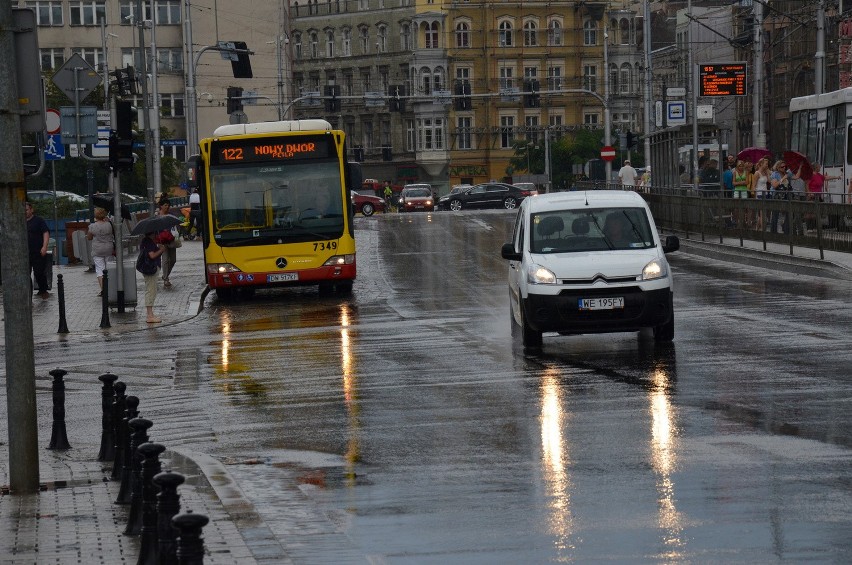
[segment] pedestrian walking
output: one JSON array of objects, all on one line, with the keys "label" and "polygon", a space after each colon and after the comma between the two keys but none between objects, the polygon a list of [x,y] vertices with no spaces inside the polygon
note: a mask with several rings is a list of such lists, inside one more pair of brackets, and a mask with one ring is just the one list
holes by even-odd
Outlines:
[{"label": "pedestrian walking", "polygon": [[95,220],[89,227],[87,231],[86,238],[92,242],[92,252],[94,267],[97,278],[99,289],[97,296],[101,296],[103,289],[103,275],[109,261],[114,260],[115,252],[115,246],[114,227],[108,218],[107,212],[104,208],[96,207],[94,211]]},{"label": "pedestrian walking", "polygon": [[45,220],[34,214],[33,204],[27,200],[25,204],[25,211],[28,239],[28,249],[30,269],[34,274],[38,291],[37,295],[43,299],[49,298],[48,285],[46,269],[47,265],[46,261],[49,239],[49,228]]},{"label": "pedestrian walking", "polygon": [[631,166],[631,162],[629,160],[625,160],[623,166],[618,173],[618,177],[623,186],[635,186],[637,175],[637,171]]},{"label": "pedestrian walking", "polygon": [[157,275],[161,265],[161,256],[165,251],[165,245],[156,242],[157,232],[150,232],[145,234],[139,245],[140,253],[137,259],[136,269],[143,275],[145,286],[145,304],[148,323],[160,323],[162,320],[154,314],[153,308],[158,290]]},{"label": "pedestrian walking", "polygon": [[[174,228],[171,230],[164,230],[158,234],[157,242],[163,245],[165,249],[161,257],[161,263],[162,267],[161,274],[164,288],[171,288],[170,275],[176,263],[177,255],[176,250],[183,244]],[[157,215],[170,215],[170,202],[167,196],[164,195],[159,201]]]}]

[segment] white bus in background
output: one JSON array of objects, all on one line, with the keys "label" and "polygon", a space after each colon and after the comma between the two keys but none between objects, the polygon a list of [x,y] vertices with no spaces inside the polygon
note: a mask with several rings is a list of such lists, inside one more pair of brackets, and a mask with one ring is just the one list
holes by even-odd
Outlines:
[{"label": "white bus in background", "polygon": [[825,181],[823,201],[837,203],[847,202],[847,187],[852,175],[852,143],[849,138],[852,133],[852,87],[831,92],[794,98],[790,102],[791,138],[791,150],[805,154],[811,163],[821,163],[824,176],[838,178]]}]

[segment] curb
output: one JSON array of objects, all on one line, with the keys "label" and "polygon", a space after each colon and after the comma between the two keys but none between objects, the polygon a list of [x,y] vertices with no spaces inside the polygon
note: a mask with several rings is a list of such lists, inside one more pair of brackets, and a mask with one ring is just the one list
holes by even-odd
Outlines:
[{"label": "curb", "polygon": [[830,261],[797,256],[758,249],[715,243],[705,242],[681,238],[681,250],[691,254],[728,262],[769,269],[782,270],[789,273],[845,280],[852,280],[852,270]]}]

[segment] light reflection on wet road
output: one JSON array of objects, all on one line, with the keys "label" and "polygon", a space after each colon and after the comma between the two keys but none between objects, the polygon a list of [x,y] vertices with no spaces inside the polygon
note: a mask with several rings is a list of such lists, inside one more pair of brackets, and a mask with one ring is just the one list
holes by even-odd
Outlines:
[{"label": "light reflection on wet road", "polygon": [[210,337],[204,371],[211,385],[203,400],[210,406],[217,443],[196,446],[233,461],[260,458],[266,464],[228,467],[296,562],[535,563],[554,561],[695,562],[852,561],[852,445],[849,283],[773,273],[677,254],[670,256],[676,276],[676,337],[673,346],[656,346],[649,335],[546,337],[542,353],[527,355],[510,338],[505,268],[498,249],[509,233],[512,213],[498,212],[389,215],[358,219],[359,275],[352,298],[320,297],[311,288],[259,293],[250,301],[227,305],[211,299],[200,323]]}]

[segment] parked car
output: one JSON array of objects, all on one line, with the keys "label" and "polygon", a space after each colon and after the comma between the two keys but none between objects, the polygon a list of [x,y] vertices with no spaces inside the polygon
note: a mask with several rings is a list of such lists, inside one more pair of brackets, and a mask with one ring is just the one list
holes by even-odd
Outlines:
[{"label": "parked car", "polygon": [[514,209],[528,196],[530,196],[530,191],[520,189],[512,185],[504,183],[482,183],[455,194],[449,194],[440,198],[438,202],[438,208],[456,211],[467,208],[499,208]]},{"label": "parked car", "polygon": [[356,191],[351,191],[352,202],[356,213],[359,212],[366,216],[371,216],[375,211],[385,212],[385,203],[384,199],[368,194],[362,194]]},{"label": "parked car", "polygon": [[550,193],[525,200],[518,211],[511,241],[503,245],[500,255],[509,262],[508,275],[512,334],[519,333],[524,347],[541,348],[543,332],[557,332],[562,335],[637,331],[652,327],[655,341],[669,342],[674,338],[673,280],[665,254],[679,249],[679,238],[670,235],[661,243],[650,209],[640,195],[631,191],[602,191]]},{"label": "parked car", "polygon": [[457,184],[459,185],[454,185],[449,192],[448,195],[458,194],[465,191],[466,190],[473,187],[473,185],[467,184]]},{"label": "parked car", "polygon": [[[54,197],[54,192],[49,190],[35,190],[27,192],[27,199],[31,201],[42,200],[52,200]],[[56,198],[67,198],[76,203],[88,203],[88,198],[68,191],[56,190]]]},{"label": "parked car", "polygon": [[400,194],[398,207],[400,212],[410,212],[419,210],[430,211],[434,211],[434,201],[431,184],[416,184],[406,185],[403,189]]},{"label": "parked car", "polygon": [[530,196],[534,196],[538,194],[537,186],[533,183],[529,182],[516,182],[512,185],[522,190],[529,191]]}]

